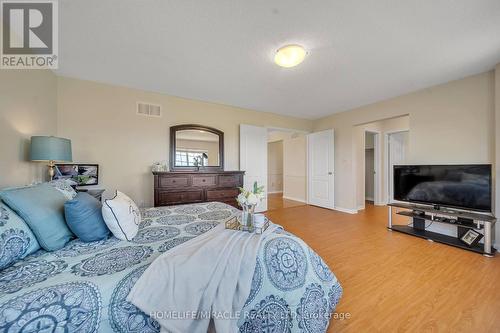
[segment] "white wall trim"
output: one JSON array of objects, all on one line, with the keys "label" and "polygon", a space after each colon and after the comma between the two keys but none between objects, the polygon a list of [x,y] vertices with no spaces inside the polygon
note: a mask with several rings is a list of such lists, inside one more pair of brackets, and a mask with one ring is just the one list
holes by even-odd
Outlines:
[{"label": "white wall trim", "polygon": [[351,214],[357,214],[358,212],[358,210],[354,209],[343,208],[341,207],[336,206],[335,208],[334,206],[334,210],[335,210],[346,213]]},{"label": "white wall trim", "polygon": [[284,199],[300,202],[303,203],[307,203],[305,199],[301,199],[287,196],[283,196],[283,200]]},{"label": "white wall trim", "polygon": [[283,193],[282,189],[281,191],[269,191],[266,193],[271,194],[276,194]]},{"label": "white wall trim", "polygon": [[365,206],[363,205],[359,205],[357,208],[358,212],[360,210],[364,210],[365,208]]}]

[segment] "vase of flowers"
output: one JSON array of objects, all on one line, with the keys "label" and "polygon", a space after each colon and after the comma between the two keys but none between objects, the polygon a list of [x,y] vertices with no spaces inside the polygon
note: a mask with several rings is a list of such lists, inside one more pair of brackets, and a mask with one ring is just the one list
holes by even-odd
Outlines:
[{"label": "vase of flowers", "polygon": [[264,190],[264,186],[259,186],[257,182],[254,182],[252,190],[248,190],[244,188],[239,188],[240,192],[237,198],[237,200],[243,211],[242,214],[240,223],[244,226],[251,228],[253,225],[253,217],[255,210],[256,206],[264,199],[265,195]]}]

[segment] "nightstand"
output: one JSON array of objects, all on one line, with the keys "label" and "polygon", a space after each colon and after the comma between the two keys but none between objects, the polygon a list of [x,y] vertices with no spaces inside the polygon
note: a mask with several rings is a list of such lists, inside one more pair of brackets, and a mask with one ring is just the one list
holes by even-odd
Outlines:
[{"label": "nightstand", "polygon": [[97,200],[102,201],[102,195],[105,190],[106,189],[89,189],[77,188],[76,191],[79,192],[85,192],[97,199]]}]

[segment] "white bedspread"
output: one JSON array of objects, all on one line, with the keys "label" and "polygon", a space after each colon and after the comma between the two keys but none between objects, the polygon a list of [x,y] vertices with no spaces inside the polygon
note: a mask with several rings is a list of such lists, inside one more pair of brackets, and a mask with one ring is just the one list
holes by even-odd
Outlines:
[{"label": "white bedspread", "polygon": [[261,241],[280,226],[273,224],[261,235],[224,229],[224,224],[221,224],[202,235],[173,248],[156,259],[142,275],[128,295],[127,300],[158,321],[163,331],[174,332],[207,332],[210,320],[209,313],[213,315],[216,332],[238,332],[236,315],[241,311],[250,292],[252,279],[255,268],[257,255]]}]

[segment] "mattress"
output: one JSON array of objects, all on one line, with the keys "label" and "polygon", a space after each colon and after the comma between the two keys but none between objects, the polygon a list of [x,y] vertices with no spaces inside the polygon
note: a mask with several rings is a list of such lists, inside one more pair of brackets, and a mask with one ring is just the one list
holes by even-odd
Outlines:
[{"label": "mattress", "polygon": [[[163,253],[176,246],[202,234],[240,212],[229,205],[214,202],[188,205],[143,209],[139,233],[132,241],[122,241],[112,237],[105,240],[89,243],[73,240],[60,250],[53,252],[39,251],[10,267],[0,271],[0,332],[7,332],[159,332],[159,324],[126,300],[129,291],[151,262]],[[274,332],[292,332],[296,331],[325,332],[329,322],[329,316],[334,310],[342,294],[342,289],[335,276],[321,258],[301,240],[281,229],[263,242],[258,255],[251,291],[240,318],[240,332],[261,332],[272,325]]]}]

